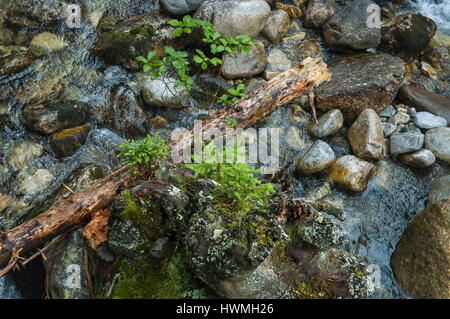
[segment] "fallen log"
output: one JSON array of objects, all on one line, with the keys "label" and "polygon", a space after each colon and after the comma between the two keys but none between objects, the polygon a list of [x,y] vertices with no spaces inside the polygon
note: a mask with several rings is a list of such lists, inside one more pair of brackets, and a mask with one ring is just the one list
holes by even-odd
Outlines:
[{"label": "fallen log", "polygon": [[[109,207],[116,196],[119,190],[130,184],[134,177],[128,173],[127,167],[123,167],[109,176],[80,192],[75,194],[34,218],[0,235],[0,266],[7,265],[5,269],[9,271],[22,259],[21,255],[31,251],[60,234],[71,230],[88,222],[91,215],[97,211]],[[202,126],[204,141],[207,142],[212,129],[218,129],[225,133],[226,119],[232,119],[238,123],[237,128],[247,128],[254,125],[281,106],[307,93],[331,77],[325,64],[319,59],[307,58],[297,66],[282,73],[252,92],[247,99],[242,99],[231,106],[218,111],[211,120],[205,121]],[[191,130],[168,142],[168,146],[180,149],[184,146],[190,145],[195,131]],[[0,276],[5,274],[5,271],[0,271]]]}]

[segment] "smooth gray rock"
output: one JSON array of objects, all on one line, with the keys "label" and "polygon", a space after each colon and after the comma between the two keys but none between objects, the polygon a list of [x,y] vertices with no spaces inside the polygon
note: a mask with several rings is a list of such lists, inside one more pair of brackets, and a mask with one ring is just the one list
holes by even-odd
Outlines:
[{"label": "smooth gray rock", "polygon": [[424,143],[424,134],[420,133],[399,133],[393,134],[390,138],[390,148],[391,154],[395,157],[400,154],[409,153],[421,149]]},{"label": "smooth gray rock", "polygon": [[384,135],[385,137],[389,137],[396,129],[396,126],[392,124],[387,122],[384,122],[382,123]]},{"label": "smooth gray rock", "polygon": [[161,77],[155,80],[151,80],[148,76],[144,74],[140,74],[139,77],[142,94],[144,100],[147,104],[156,106],[160,107],[175,108],[182,108],[188,105],[188,94],[186,89],[181,86],[175,87],[176,80],[174,78],[161,76]]},{"label": "smooth gray rock", "polygon": [[332,165],[336,157],[333,150],[325,141],[317,140],[310,148],[302,158],[298,161],[297,166],[297,172],[303,174],[307,175],[317,173],[327,168]]},{"label": "smooth gray rock", "polygon": [[193,12],[199,8],[203,3],[207,1],[208,0],[160,0],[161,5],[165,12],[172,15],[183,15],[188,13]]},{"label": "smooth gray rock", "polygon": [[292,62],[287,56],[281,49],[275,48],[269,53],[267,59],[268,63],[267,68],[272,71],[281,72],[285,71],[291,68],[292,66]]},{"label": "smooth gray rock", "polygon": [[368,10],[369,6],[378,6],[376,3],[370,0],[360,0],[358,1],[353,1],[342,9],[334,14],[323,27],[323,34],[326,45],[332,49],[342,51],[360,50],[379,47],[378,46],[381,40],[381,29],[377,27],[372,27],[368,26],[369,16],[371,11]]},{"label": "smooth gray rock", "polygon": [[443,127],[447,127],[447,122],[445,118],[438,116],[436,116],[428,112],[416,112],[414,116],[413,117],[413,123],[418,127],[424,129],[429,129]]},{"label": "smooth gray rock", "polygon": [[248,54],[243,52],[235,54],[234,58],[227,54],[224,59],[221,69],[221,73],[225,79],[230,79],[245,78],[262,73],[265,69],[267,64],[267,57],[265,53],[264,46],[261,42],[257,42],[256,45],[250,48],[250,52]]},{"label": "smooth gray rock", "polygon": [[277,10],[272,12],[270,16],[266,25],[263,30],[263,34],[273,43],[279,42],[282,38],[288,31],[290,26],[290,20],[289,16],[287,12],[283,10]]},{"label": "smooth gray rock", "polygon": [[425,135],[425,148],[433,152],[437,159],[446,163],[450,165],[450,128],[447,127],[443,128],[436,128],[428,130]]},{"label": "smooth gray rock", "polygon": [[378,113],[378,114],[380,117],[389,118],[393,116],[397,113],[397,111],[395,107],[391,105],[388,105],[388,106]]},{"label": "smooth gray rock", "polygon": [[402,163],[413,167],[419,168],[423,168],[428,167],[435,163],[436,159],[434,155],[431,151],[424,149],[410,153],[402,154],[398,156],[397,160]]},{"label": "smooth gray rock", "polygon": [[209,1],[200,6],[194,16],[205,21],[211,21],[218,32],[227,37],[234,37],[238,35],[246,35],[254,37],[262,31],[267,22],[271,12],[270,7],[266,1],[262,0],[224,0],[220,1]]},{"label": "smooth gray rock", "polygon": [[450,175],[446,175],[434,181],[430,187],[430,191],[428,195],[428,197],[429,205],[433,204],[447,197],[450,197]]},{"label": "smooth gray rock", "polygon": [[313,122],[309,129],[310,134],[318,138],[322,138],[331,135],[335,134],[343,125],[344,119],[343,115],[341,111],[337,109],[329,111],[324,114],[318,119],[318,123]]}]

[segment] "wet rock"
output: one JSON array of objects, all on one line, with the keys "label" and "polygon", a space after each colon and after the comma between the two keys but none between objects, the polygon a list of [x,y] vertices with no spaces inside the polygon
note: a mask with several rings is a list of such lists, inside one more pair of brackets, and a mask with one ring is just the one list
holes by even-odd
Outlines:
[{"label": "wet rock", "polygon": [[13,197],[6,194],[4,194],[0,193],[0,214],[2,213],[13,203],[14,199]]},{"label": "wet rock", "polygon": [[88,136],[91,126],[89,123],[84,125],[64,130],[53,135],[51,141],[51,145],[56,157],[61,158],[67,157],[71,155],[76,152],[79,148],[83,146]]},{"label": "wet rock", "polygon": [[298,45],[307,37],[306,32],[300,31],[302,32],[297,32],[293,34],[287,35],[287,36],[283,38],[283,43],[292,47],[296,45]]},{"label": "wet rock", "polygon": [[66,20],[67,16],[69,1],[61,0],[50,1],[46,0],[36,0],[31,7],[29,1],[25,0],[18,0],[13,2],[6,12],[6,18],[9,23],[33,29],[39,29],[43,28],[47,30],[56,30],[59,23]]},{"label": "wet rock", "polygon": [[240,226],[233,227],[225,215],[211,207],[191,217],[190,225],[186,237],[186,245],[187,255],[197,276],[223,296],[226,293],[222,287],[225,281],[232,281],[243,280],[263,262],[270,253],[275,243],[280,237],[281,233],[275,220],[267,214],[260,214],[254,213],[246,215]]},{"label": "wet rock", "polygon": [[371,109],[366,109],[361,112],[359,116],[348,131],[348,138],[353,151],[357,157],[365,159],[372,159],[376,160],[381,158],[383,155],[384,138],[382,122],[375,111]]},{"label": "wet rock", "polygon": [[208,73],[203,73],[195,78],[193,86],[192,85],[191,96],[204,107],[208,107],[215,103],[218,97],[222,96],[223,94],[227,93],[227,90],[233,88],[227,81],[222,78],[212,74]]},{"label": "wet rock", "polygon": [[405,70],[404,63],[401,59],[384,54],[360,54],[342,58],[334,67],[330,68],[332,75],[330,81],[322,84],[315,90],[316,102],[316,106],[323,111],[327,111],[331,109],[340,109],[349,121],[353,121],[363,109],[372,108],[377,112],[382,110],[394,100],[401,82],[405,74]]},{"label": "wet rock", "polygon": [[202,4],[207,1],[205,0],[161,0],[161,5],[165,12],[172,15],[184,15],[188,13],[193,12],[199,8],[201,4]]},{"label": "wet rock", "polygon": [[39,34],[32,39],[30,46],[30,50],[36,57],[40,57],[56,51],[61,50],[69,46],[62,38],[55,34],[47,32]]},{"label": "wet rock", "polygon": [[21,102],[28,105],[37,104],[53,101],[57,100],[58,102],[64,88],[64,84],[63,80],[67,73],[62,72],[56,75],[50,72],[45,74],[40,78],[33,82],[32,86],[25,84],[18,89],[17,99]]},{"label": "wet rock", "polygon": [[84,243],[81,231],[77,230],[72,232],[67,235],[54,245],[51,246],[46,253],[46,259],[44,262],[46,269],[48,281],[48,290],[51,298],[56,299],[87,299],[91,297],[87,278],[86,277],[87,269],[85,269],[85,255],[88,251],[84,249]]},{"label": "wet rock", "polygon": [[327,143],[320,140],[317,140],[308,150],[304,156],[298,161],[297,166],[297,171],[298,173],[307,175],[317,173],[331,166],[335,159],[335,155],[333,150]]},{"label": "wet rock", "polygon": [[302,54],[306,57],[313,57],[321,53],[321,47],[318,45],[316,40],[312,39],[313,40],[309,40],[304,43],[300,44],[300,50]]},{"label": "wet rock", "polygon": [[396,126],[393,124],[385,122],[382,123],[383,128],[384,136],[387,137],[391,136],[394,131],[396,130]]},{"label": "wet rock", "polygon": [[283,10],[274,10],[270,15],[267,23],[263,30],[263,35],[267,37],[272,43],[278,43],[282,38],[288,31],[290,26],[290,20],[289,16],[287,12]]},{"label": "wet rock", "polygon": [[450,128],[447,127],[443,128],[437,128],[431,129],[425,133],[425,148],[433,152],[437,159],[445,163],[450,164]]},{"label": "wet rock", "polygon": [[396,159],[400,162],[407,165],[418,168],[423,168],[431,166],[435,161],[436,159],[434,155],[431,151],[424,149],[410,153],[402,154]]},{"label": "wet rock", "polygon": [[23,110],[22,117],[22,121],[27,128],[33,131],[44,134],[51,134],[60,130],[83,124],[89,119],[89,108],[86,103],[78,102],[74,103],[69,101],[68,103],[56,104],[40,104],[28,106]]},{"label": "wet rock", "polygon": [[33,167],[29,167],[19,172],[16,179],[16,183],[18,192],[23,195],[28,196],[33,196],[43,192],[50,186],[54,178],[54,177],[49,170],[40,168]]},{"label": "wet rock", "polygon": [[238,35],[246,35],[254,37],[262,31],[267,22],[271,12],[270,8],[266,1],[260,0],[225,0],[221,1],[209,1],[200,6],[194,16],[205,21],[211,21],[218,32],[227,37],[234,37]]},{"label": "wet rock", "polygon": [[29,52],[27,48],[18,46],[10,46],[6,47],[0,46],[0,76],[17,73],[22,71],[26,68],[33,63],[33,57]]},{"label": "wet rock", "polygon": [[397,155],[419,150],[423,147],[424,141],[424,135],[421,133],[411,133],[407,132],[405,133],[401,133],[393,134],[390,138],[390,151],[394,159]]},{"label": "wet rock", "polygon": [[402,124],[407,124],[410,120],[411,119],[409,115],[405,112],[397,112],[396,114],[388,119],[388,122],[396,126]]},{"label": "wet rock", "polygon": [[97,41],[93,49],[93,53],[101,57],[108,63],[112,65],[121,65],[130,70],[135,71],[142,69],[142,63],[135,60],[137,56],[147,56],[149,51],[166,45],[181,46],[184,44],[180,37],[175,43],[175,38],[172,33],[173,28],[166,23],[170,18],[156,11],[152,11],[147,13],[131,17],[127,19],[113,18],[105,16],[100,22],[97,31]]},{"label": "wet rock", "polygon": [[442,96],[429,91],[417,86],[413,85],[403,85],[399,91],[398,98],[405,103],[416,108],[419,111],[425,111],[444,118],[446,119],[447,123],[450,123],[450,101],[446,98]]},{"label": "wet rock", "polygon": [[394,17],[385,23],[383,25],[381,29],[382,37],[380,48],[381,50],[398,55],[406,59],[417,56],[425,49],[435,34],[437,28],[434,21],[418,13],[408,13]]},{"label": "wet rock", "polygon": [[349,189],[356,192],[361,192],[365,190],[368,182],[370,178],[376,171],[376,166],[373,164],[362,160],[352,155],[345,155],[345,156],[338,158],[332,166],[329,174],[329,178],[333,181],[345,186]]},{"label": "wet rock", "polygon": [[336,248],[341,248],[348,244],[349,240],[347,232],[341,226],[331,222],[331,220],[320,215],[311,221],[307,222],[300,227],[299,234],[302,240],[322,250],[325,250],[333,247]]},{"label": "wet rock", "polygon": [[329,48],[342,51],[355,50],[359,50],[378,47],[381,39],[381,30],[377,27],[370,27],[367,22],[370,18],[371,10],[368,10],[369,6],[378,6],[376,3],[370,0],[362,0],[352,2],[333,15],[323,27],[323,36],[326,44]]},{"label": "wet rock", "polygon": [[446,198],[430,206],[413,217],[399,241],[391,259],[391,265],[398,283],[404,290],[408,294],[415,298],[433,298],[449,299],[450,297],[450,261],[450,199]]},{"label": "wet rock", "polygon": [[450,175],[446,175],[446,176],[441,177],[433,182],[430,187],[430,191],[428,195],[428,199],[429,205],[436,203],[445,198],[450,197]]},{"label": "wet rock", "polygon": [[231,79],[244,78],[259,74],[263,72],[267,64],[267,57],[265,53],[264,46],[261,42],[257,42],[256,45],[250,48],[250,52],[248,54],[243,52],[235,54],[234,58],[227,54],[225,55],[221,69],[221,73],[225,79]]},{"label": "wet rock", "polygon": [[335,11],[335,0],[312,0],[308,2],[308,6],[306,10],[305,17],[305,22],[306,26],[310,27],[319,28],[327,22],[333,15]]},{"label": "wet rock", "polygon": [[9,152],[7,159],[8,163],[13,170],[18,170],[30,163],[34,160],[44,154],[44,149],[42,145],[28,141],[15,141],[13,148]]},{"label": "wet rock", "polygon": [[442,117],[436,116],[428,112],[417,112],[413,117],[413,123],[418,127],[424,129],[429,129],[443,127],[447,127],[447,123],[446,119]]},{"label": "wet rock", "polygon": [[323,138],[330,135],[337,133],[339,129],[343,126],[344,119],[341,110],[331,110],[324,114],[319,118],[318,123],[313,123],[309,128],[309,133],[318,138]]},{"label": "wet rock", "polygon": [[161,259],[165,256],[170,248],[170,244],[169,239],[168,237],[161,237],[163,238],[158,238],[153,244],[153,245],[150,250],[150,253],[153,257]]},{"label": "wet rock", "polygon": [[397,113],[397,111],[394,106],[390,105],[389,105],[377,114],[380,115],[378,116],[385,118],[389,118],[393,116]]},{"label": "wet rock", "polygon": [[292,66],[292,61],[290,61],[286,54],[280,49],[276,48],[271,51],[267,57],[268,67],[269,70],[278,72],[282,72],[287,70],[291,68]]},{"label": "wet rock", "polygon": [[144,101],[148,104],[154,106],[172,108],[182,108],[189,105],[188,96],[187,90],[181,86],[175,87],[176,79],[169,77],[161,77],[155,80],[151,80],[148,76],[144,74],[140,74],[141,91]]}]

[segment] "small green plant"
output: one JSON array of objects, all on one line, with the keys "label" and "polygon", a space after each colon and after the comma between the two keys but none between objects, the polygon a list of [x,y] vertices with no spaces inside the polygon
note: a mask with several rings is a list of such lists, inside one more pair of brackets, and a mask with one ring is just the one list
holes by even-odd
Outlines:
[{"label": "small green plant", "polygon": [[[202,29],[203,35],[202,42],[209,44],[210,52],[205,52],[199,49],[195,50],[196,54],[192,58],[195,63],[199,64],[202,70],[206,70],[210,66],[216,67],[224,61],[215,55],[226,53],[235,58],[235,53],[250,53],[250,47],[254,45],[250,36],[241,35],[234,37],[224,37],[218,32],[214,28],[211,22],[193,18],[188,15],[181,20],[173,19],[168,21],[168,24],[174,27],[173,35],[179,37],[185,34],[191,34],[194,28],[198,27]],[[188,53],[184,51],[177,51],[172,47],[166,46],[164,49],[165,56],[160,56],[156,50],[148,52],[147,57],[139,56],[135,59],[143,63],[143,72],[150,73],[151,80],[155,80],[163,74],[169,71],[175,72],[178,78],[176,81],[175,87],[181,86],[185,87],[189,92],[192,88],[193,78],[187,74],[191,70],[190,66]]]},{"label": "small green plant", "polygon": [[248,98],[248,95],[242,92],[244,90],[245,86],[242,82],[235,87],[237,88],[229,89],[227,92],[229,93],[223,95],[219,98],[218,103],[224,105],[231,105],[235,103],[242,98]]},{"label": "small green plant", "polygon": [[140,141],[130,140],[126,140],[121,144],[119,146],[119,157],[123,163],[129,165],[131,171],[136,171],[140,165],[146,164],[150,163],[153,159],[159,159],[166,158],[169,154],[169,147],[166,145],[164,140],[157,134],[153,137],[148,134],[145,138]]},{"label": "small green plant", "polygon": [[225,123],[225,126],[231,128],[235,127],[236,125],[237,127],[238,122],[234,119],[227,115],[227,117],[226,115],[224,119]]},{"label": "small green plant", "polygon": [[[269,201],[269,195],[276,191],[271,183],[264,184],[253,175],[259,171],[251,168],[241,159],[245,154],[245,148],[241,143],[237,143],[233,148],[228,148],[223,151],[218,151],[213,141],[204,147],[203,154],[203,162],[194,157],[194,161],[199,163],[185,165],[194,171],[194,178],[207,178],[215,181],[219,184],[213,189],[212,194],[216,201],[216,206],[226,212],[231,212],[235,214],[239,220],[248,212],[258,208],[258,205],[268,205]],[[224,159],[221,164],[217,159],[221,157]],[[230,154],[234,156],[227,156]],[[211,160],[204,160],[208,158]]]}]

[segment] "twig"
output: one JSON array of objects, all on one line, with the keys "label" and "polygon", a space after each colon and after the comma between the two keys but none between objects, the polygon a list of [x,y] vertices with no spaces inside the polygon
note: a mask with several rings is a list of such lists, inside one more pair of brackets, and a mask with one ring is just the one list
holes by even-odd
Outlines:
[{"label": "twig", "polygon": [[63,182],[62,185],[73,194],[75,194],[75,192],[65,184]]},{"label": "twig", "polygon": [[10,271],[16,266],[19,260],[20,259],[24,259],[19,255],[23,248],[21,248],[17,251],[12,253],[11,259],[10,260],[7,265],[4,269],[0,270],[0,278],[7,274]]},{"label": "twig", "polygon": [[314,119],[316,123],[318,123],[316,111],[314,100],[314,91],[312,90],[311,89],[308,93],[308,97],[310,106],[312,110],[312,114],[313,118]]}]

